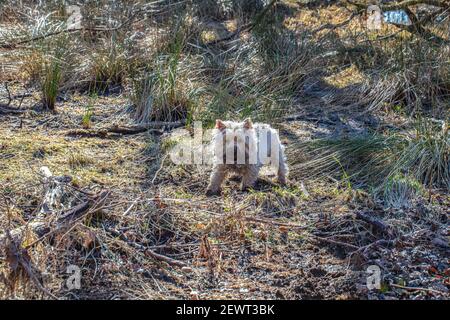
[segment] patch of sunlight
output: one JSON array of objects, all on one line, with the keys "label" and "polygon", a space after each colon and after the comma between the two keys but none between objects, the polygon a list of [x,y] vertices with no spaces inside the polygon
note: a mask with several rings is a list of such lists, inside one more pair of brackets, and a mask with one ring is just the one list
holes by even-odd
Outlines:
[{"label": "patch of sunlight", "polygon": [[209,42],[213,41],[217,39],[217,33],[215,31],[211,30],[205,30],[201,32],[201,38],[203,42]]},{"label": "patch of sunlight", "polygon": [[361,83],[365,78],[365,76],[353,65],[349,66],[351,67],[345,68],[334,74],[330,76],[324,78],[326,83],[338,88],[343,88],[353,84]]},{"label": "patch of sunlight", "polygon": [[231,20],[229,20],[224,22],[224,24],[226,28],[229,32],[235,32],[237,29],[237,20],[235,19]]}]

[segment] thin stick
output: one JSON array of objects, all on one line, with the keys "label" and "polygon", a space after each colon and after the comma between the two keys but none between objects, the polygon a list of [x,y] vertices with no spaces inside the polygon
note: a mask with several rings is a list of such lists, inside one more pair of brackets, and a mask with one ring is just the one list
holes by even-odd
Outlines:
[{"label": "thin stick", "polygon": [[164,164],[165,159],[167,158],[168,154],[166,154],[163,158],[161,162],[161,164],[159,168],[156,172],[151,182],[154,186],[155,182],[155,181],[159,173],[162,169]]},{"label": "thin stick", "polygon": [[394,287],[409,291],[423,291],[435,293],[440,294],[445,294],[445,292],[429,288],[417,287],[412,287],[404,286],[396,284],[391,284],[392,287]]},{"label": "thin stick", "polygon": [[346,243],[339,241],[326,238],[325,238],[310,234],[309,236],[312,236],[314,239],[330,243],[334,244],[348,247],[353,249],[357,250],[361,249],[359,247],[348,243]]}]

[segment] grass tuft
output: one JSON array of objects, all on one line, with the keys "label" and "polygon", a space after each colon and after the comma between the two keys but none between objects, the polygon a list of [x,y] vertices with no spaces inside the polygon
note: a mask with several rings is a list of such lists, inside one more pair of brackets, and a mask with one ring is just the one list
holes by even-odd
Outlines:
[{"label": "grass tuft", "polygon": [[432,121],[423,119],[417,121],[409,133],[389,132],[383,134],[377,133],[365,136],[347,137],[336,139],[320,139],[300,144],[293,153],[307,155],[310,160],[303,163],[294,164],[293,173],[311,179],[329,176],[344,180],[346,187],[365,187],[391,204],[397,203],[397,198],[404,198],[418,190],[417,183],[424,188],[439,188],[450,189],[450,143],[447,122],[436,123]]},{"label": "grass tuft", "polygon": [[60,62],[55,59],[51,59],[49,62],[45,62],[43,66],[42,76],[40,80],[41,84],[42,97],[42,101],[44,108],[54,111],[56,110],[55,105],[58,94],[61,81],[61,69]]}]

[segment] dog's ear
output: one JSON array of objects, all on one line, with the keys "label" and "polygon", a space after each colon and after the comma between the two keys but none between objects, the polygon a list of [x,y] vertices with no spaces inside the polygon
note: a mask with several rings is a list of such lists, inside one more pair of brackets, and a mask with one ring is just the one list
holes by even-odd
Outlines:
[{"label": "dog's ear", "polygon": [[225,123],[221,120],[217,119],[216,122],[215,128],[220,130],[224,130],[226,127]]},{"label": "dog's ear", "polygon": [[253,124],[251,119],[250,118],[246,118],[244,121],[244,129],[249,129],[253,128]]}]

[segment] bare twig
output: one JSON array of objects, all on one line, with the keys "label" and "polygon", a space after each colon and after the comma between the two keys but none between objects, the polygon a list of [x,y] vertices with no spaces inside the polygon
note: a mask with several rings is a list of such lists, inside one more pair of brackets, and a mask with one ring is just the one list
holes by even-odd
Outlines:
[{"label": "bare twig", "polygon": [[[59,216],[54,224],[50,225],[46,223],[43,219],[38,219],[29,223],[28,225],[17,228],[11,231],[11,236],[15,239],[19,238],[28,227],[30,229],[40,238],[26,247],[30,247],[50,234],[53,234],[69,227],[81,218],[98,209],[101,204],[105,201],[109,194],[107,190],[101,192],[92,198],[66,211]],[[8,236],[4,234],[0,236],[0,244]]]},{"label": "bare twig", "polygon": [[[412,6],[423,4],[439,7],[448,7],[450,4],[449,0],[403,0],[405,1],[387,3],[385,4],[379,4],[380,9],[384,11],[389,11],[394,10],[403,9],[407,7]],[[357,7],[362,9],[366,9],[368,5],[367,2],[361,3],[363,2],[346,0],[344,1],[349,4]]]},{"label": "bare twig", "polygon": [[8,101],[6,105],[7,108],[10,104],[12,100],[11,94],[8,86],[8,81],[7,83],[6,81],[4,86],[6,91],[8,95]]},{"label": "bare twig", "polygon": [[181,267],[187,266],[187,264],[179,260],[171,258],[161,254],[159,254],[155,252],[149,248],[134,241],[129,240],[126,236],[119,232],[115,230],[109,229],[107,229],[110,233],[117,237],[122,241],[123,241],[129,245],[134,248],[142,251],[147,255],[157,260],[167,262],[169,265]]},{"label": "bare twig", "polygon": [[391,227],[387,225],[383,222],[379,220],[372,216],[370,216],[361,212],[357,212],[355,217],[361,220],[362,220],[371,225],[376,229],[388,235],[392,235],[392,231]]},{"label": "bare twig", "polygon": [[348,24],[357,16],[361,14],[364,11],[358,11],[352,13],[349,18],[339,23],[335,24],[328,23],[321,26],[312,31],[312,34],[315,34],[323,30],[328,29],[334,30],[335,29],[340,28],[347,25]]},{"label": "bare twig", "polygon": [[417,287],[412,287],[404,286],[396,284],[391,284],[392,287],[398,288],[409,291],[423,291],[440,294],[445,294],[445,292],[444,292],[437,290],[429,288]]},{"label": "bare twig", "polygon": [[169,154],[165,154],[161,161],[161,163],[159,169],[156,171],[154,176],[151,182],[153,184],[155,184],[156,179],[159,173],[162,169],[165,161],[168,155]]},{"label": "bare twig", "polygon": [[27,252],[27,248],[22,248],[20,244],[20,239],[14,238],[11,234],[9,230],[6,230],[6,240],[5,248],[7,257],[11,264],[12,272],[16,272],[17,268],[21,268],[32,281],[38,289],[50,297],[57,300],[58,298],[45,288],[41,282],[37,277],[35,272],[31,261]]}]

